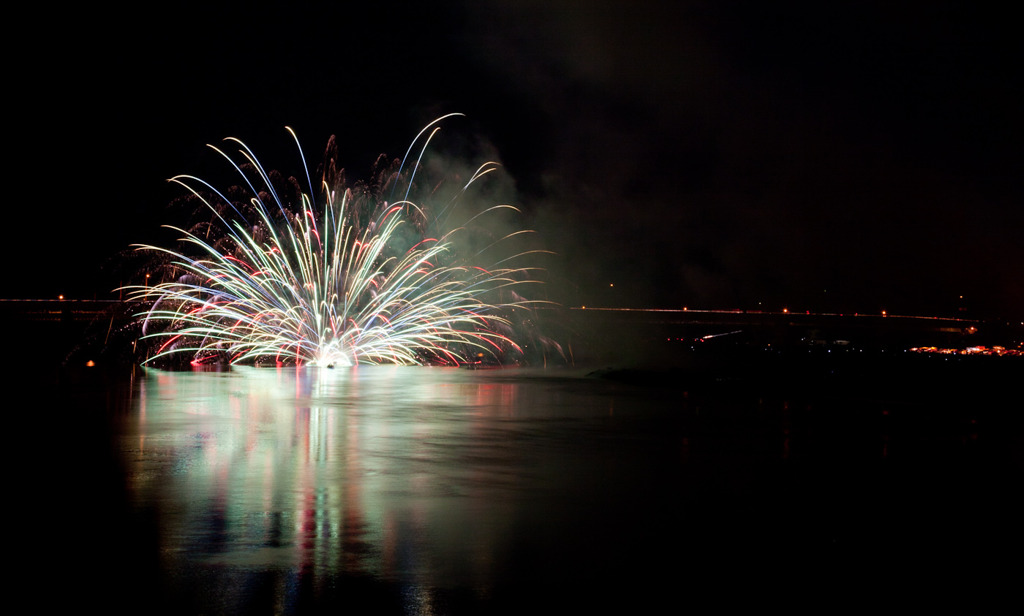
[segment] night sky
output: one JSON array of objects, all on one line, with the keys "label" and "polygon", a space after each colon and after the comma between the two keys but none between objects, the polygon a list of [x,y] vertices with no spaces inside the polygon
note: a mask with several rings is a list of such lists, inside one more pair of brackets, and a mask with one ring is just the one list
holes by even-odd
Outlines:
[{"label": "night sky", "polygon": [[382,151],[399,157],[422,126],[446,112],[467,114],[445,123],[440,136],[501,159],[529,225],[558,256],[548,262],[550,295],[566,305],[814,310],[949,315],[966,306],[970,317],[1024,316],[1024,155],[1022,53],[1015,18],[979,3],[807,2],[464,1],[438,3],[326,3],[328,7],[192,8],[172,4],[125,15],[94,7],[36,12],[22,24],[31,43],[15,48],[7,41],[9,141],[15,202],[9,202],[5,298],[108,297],[125,276],[120,255],[132,243],[165,238],[158,225],[183,222],[169,203],[183,192],[164,181],[179,172],[217,178],[225,166],[205,145],[233,135],[249,144],[267,167],[295,167],[298,158],[284,126],[294,127],[313,166],[331,134],[337,135],[349,177],[359,177]]}]

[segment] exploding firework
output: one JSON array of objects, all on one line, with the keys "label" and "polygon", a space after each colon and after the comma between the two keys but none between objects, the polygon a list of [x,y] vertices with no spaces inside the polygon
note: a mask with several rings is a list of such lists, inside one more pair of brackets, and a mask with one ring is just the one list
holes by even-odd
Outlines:
[{"label": "exploding firework", "polygon": [[[534,303],[521,297],[517,288],[534,281],[532,267],[517,265],[528,250],[483,266],[475,261],[518,232],[506,234],[469,255],[458,239],[470,225],[434,232],[441,219],[408,199],[424,152],[445,116],[427,125],[411,144],[403,161],[379,174],[377,181],[346,188],[332,161],[325,160],[321,182],[322,201],[317,204],[304,155],[295,132],[287,128],[299,150],[308,193],[297,180],[266,172],[250,149],[236,138],[225,140],[239,148],[238,159],[211,145],[243,177],[246,201],[230,190],[231,198],[198,177],[183,175],[170,180],[183,186],[213,215],[208,222],[188,230],[169,226],[181,234],[182,251],[141,244],[135,248],[161,257],[166,266],[164,282],[128,287],[131,298],[147,307],[137,315],[152,350],[147,362],[172,356],[187,359],[194,365],[212,362],[336,366],[391,363],[456,365],[486,358],[500,362],[523,352],[515,333],[522,320],[515,314],[528,312]],[[485,162],[460,189],[460,194],[497,166]],[[475,214],[473,220],[515,207],[497,204]],[[406,170],[410,154],[422,138],[418,160]],[[454,201],[442,209],[448,220]]]}]

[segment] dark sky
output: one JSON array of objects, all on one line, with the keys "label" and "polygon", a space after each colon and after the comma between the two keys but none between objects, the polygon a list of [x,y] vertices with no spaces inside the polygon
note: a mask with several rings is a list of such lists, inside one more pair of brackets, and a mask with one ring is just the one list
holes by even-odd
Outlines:
[{"label": "dark sky", "polygon": [[23,23],[29,45],[4,44],[11,70],[7,89],[15,185],[5,297],[107,296],[121,276],[118,253],[132,243],[161,237],[159,224],[180,222],[168,203],[181,193],[164,181],[179,172],[214,177],[224,167],[204,145],[239,136],[271,167],[297,161],[284,126],[295,128],[313,165],[331,134],[337,135],[350,177],[368,169],[379,152],[400,156],[421,126],[453,110],[468,115],[444,124],[443,137],[490,144],[517,188],[516,199],[546,245],[560,254],[549,265],[552,295],[568,304],[812,310],[948,314],[962,302],[977,316],[1024,316],[1024,209],[1023,50],[1011,14],[976,3],[823,2],[466,1],[438,3],[333,3],[311,9],[287,3],[272,9],[165,6],[157,12],[120,13],[86,8],[37,14]]}]

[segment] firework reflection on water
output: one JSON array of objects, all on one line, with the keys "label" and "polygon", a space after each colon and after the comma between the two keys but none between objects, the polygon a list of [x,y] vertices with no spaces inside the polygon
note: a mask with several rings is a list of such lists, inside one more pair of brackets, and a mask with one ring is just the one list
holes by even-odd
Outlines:
[{"label": "firework reflection on water", "polygon": [[[603,395],[619,387],[568,375],[539,372],[391,366],[368,366],[331,370],[309,366],[274,369],[236,367],[226,372],[169,372],[148,370],[138,384],[134,407],[123,426],[122,449],[129,463],[127,476],[135,506],[159,510],[159,541],[166,568],[194,581],[251,573],[305,576],[313,594],[328,593],[342,580],[360,576],[422,589],[429,594],[450,587],[472,588],[486,596],[508,576],[508,557],[528,545],[533,550],[573,526],[585,535],[604,518],[628,503],[655,506],[637,499],[627,477],[650,473],[659,458],[643,459],[632,445],[620,450],[619,467],[610,467],[599,446],[580,442],[581,436],[611,434],[618,402]],[[559,580],[558,566],[578,567],[575,553],[563,554],[532,574]],[[604,550],[621,539],[605,539],[583,551]],[[231,600],[243,606],[248,599],[225,588]],[[647,416],[655,409],[636,408]],[[610,487],[594,489],[607,479]]]}]

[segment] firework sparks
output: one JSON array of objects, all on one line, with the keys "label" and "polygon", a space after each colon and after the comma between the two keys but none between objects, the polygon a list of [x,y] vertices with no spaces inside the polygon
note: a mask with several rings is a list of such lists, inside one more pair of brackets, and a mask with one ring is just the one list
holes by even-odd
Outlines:
[{"label": "firework sparks", "polygon": [[[304,157],[307,193],[293,180],[294,202],[282,199],[283,192],[245,144],[231,137],[227,141],[239,147],[240,162],[210,145],[238,171],[248,188],[249,201],[233,200],[199,178],[184,175],[173,177],[213,213],[212,222],[190,232],[176,227],[186,251],[139,244],[137,249],[163,256],[173,275],[159,284],[127,287],[131,298],[148,306],[139,316],[144,338],[155,343],[147,362],[170,356],[185,357],[195,364],[219,361],[242,363],[310,364],[328,367],[383,363],[456,365],[485,356],[498,360],[523,351],[513,338],[512,312],[526,310],[533,302],[523,299],[515,288],[533,281],[530,267],[509,266],[530,251],[513,255],[488,268],[473,261],[485,252],[461,255],[455,239],[467,229],[464,225],[430,237],[424,209],[408,200],[419,161],[403,176],[409,154],[424,135],[420,159],[444,116],[429,124],[413,142],[401,164],[374,190],[345,188],[325,162],[321,203],[316,203]],[[400,182],[409,184],[398,202],[378,199],[387,186],[391,196]],[[474,173],[461,192],[496,167],[488,162]],[[478,215],[514,208],[499,204]],[[289,129],[301,156],[302,149],[294,132]]]}]

